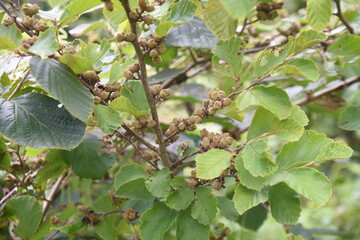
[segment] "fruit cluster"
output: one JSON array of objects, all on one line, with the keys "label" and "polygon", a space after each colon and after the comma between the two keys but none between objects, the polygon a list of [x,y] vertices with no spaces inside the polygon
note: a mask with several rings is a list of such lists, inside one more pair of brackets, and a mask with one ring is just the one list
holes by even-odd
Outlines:
[{"label": "fruit cluster", "polygon": [[151,93],[155,99],[155,102],[158,104],[163,102],[164,100],[165,99],[170,96],[172,92],[171,91],[170,89],[162,89],[161,85],[154,85],[150,87],[150,89]]},{"label": "fruit cluster", "polygon": [[127,70],[124,71],[124,76],[126,80],[139,79],[140,71],[139,73],[140,69],[140,65],[138,61],[134,61],[136,62],[134,64],[129,66]]},{"label": "fruit cluster", "polygon": [[144,53],[148,53],[152,60],[155,64],[158,64],[162,63],[162,59],[160,55],[164,53],[166,50],[165,46],[161,43],[164,41],[164,38],[158,37],[152,34],[150,34],[150,36],[148,40],[147,40],[144,38],[139,38],[139,43],[142,48]]},{"label": "fruit cluster", "polygon": [[122,218],[128,222],[129,222],[139,217],[138,213],[133,209],[131,208],[127,208],[122,214]]},{"label": "fruit cluster", "polygon": [[294,36],[298,33],[299,33],[301,27],[301,23],[299,21],[295,21],[291,23],[291,27],[288,29],[279,28],[277,29],[281,35],[285,36],[286,37],[290,36]]},{"label": "fruit cluster", "polygon": [[47,23],[40,21],[39,20],[35,18],[35,16],[39,11],[39,6],[35,4],[31,5],[32,4],[23,4],[21,8],[21,11],[24,13],[25,17],[22,23],[23,26],[30,30],[34,30],[37,32],[42,32],[48,29],[49,27]]},{"label": "fruit cluster", "polygon": [[24,39],[22,43],[22,45],[25,49],[29,49],[38,39],[38,36],[35,35],[33,36],[32,37],[28,39]]},{"label": "fruit cluster", "polygon": [[203,103],[205,108],[205,112],[209,115],[214,115],[218,109],[220,109],[229,105],[233,102],[232,101],[230,98],[225,97],[225,92],[222,90],[218,91],[216,90],[212,90],[208,92],[210,99],[204,101]]},{"label": "fruit cluster", "polygon": [[262,21],[265,20],[271,20],[275,19],[278,15],[278,14],[277,10],[282,8],[283,4],[282,2],[263,2],[261,1],[257,3],[257,9],[256,7],[257,12],[257,16],[258,20]]},{"label": "fruit cluster", "polygon": [[232,144],[234,140],[230,135],[229,133],[218,134],[211,132],[209,132],[205,129],[204,129],[200,131],[200,134],[203,139],[201,143],[201,146],[202,148],[207,150],[213,148],[220,148],[222,149],[227,148]]},{"label": "fruit cluster", "polygon": [[144,157],[149,160],[155,163],[155,164],[159,161],[159,157],[158,153],[157,153],[153,151],[147,151],[144,153]]},{"label": "fruit cluster", "polygon": [[141,117],[140,119],[136,119],[136,120],[129,124],[129,126],[135,133],[140,134],[142,135],[145,129],[148,128],[152,128],[156,126],[156,122],[153,120],[149,120],[145,117]]},{"label": "fruit cluster", "polygon": [[[168,136],[172,135],[175,133],[187,130],[190,131],[194,131],[196,128],[195,122],[191,122],[190,119],[187,120],[183,118],[174,118],[173,121],[173,123],[168,126],[170,127],[166,130],[165,135]],[[178,135],[174,135],[171,139],[174,143],[177,139],[178,141],[179,136]]]},{"label": "fruit cluster", "polygon": [[115,99],[120,96],[120,94],[121,84],[118,82],[113,83],[115,84],[100,84],[98,81],[95,85],[93,93],[94,95],[94,100],[95,104],[99,104],[102,101],[106,102],[107,101],[111,101]]}]

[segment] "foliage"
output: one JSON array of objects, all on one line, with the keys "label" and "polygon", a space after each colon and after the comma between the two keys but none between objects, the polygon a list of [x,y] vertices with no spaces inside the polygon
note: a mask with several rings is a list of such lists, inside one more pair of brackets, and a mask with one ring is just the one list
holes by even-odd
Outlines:
[{"label": "foliage", "polygon": [[[18,5],[9,1],[0,2],[0,157],[1,209],[0,232],[4,239],[159,239],[336,239],[331,237],[317,238],[319,218],[326,216],[331,220],[331,226],[322,232],[337,235],[341,239],[358,239],[360,234],[357,226],[359,207],[351,201],[354,190],[359,187],[359,157],[360,102],[359,98],[360,64],[360,7],[358,1],[322,0],[295,1],[249,0],[214,0],[205,1],[185,0],[59,0],[44,0]],[[345,207],[332,192],[349,202]],[[339,216],[346,224],[337,222],[337,212],[347,212]]]}]

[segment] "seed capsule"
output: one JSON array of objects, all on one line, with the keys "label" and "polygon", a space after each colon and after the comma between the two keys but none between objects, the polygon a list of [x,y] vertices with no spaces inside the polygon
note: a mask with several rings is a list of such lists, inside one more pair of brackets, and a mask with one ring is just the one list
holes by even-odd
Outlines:
[{"label": "seed capsule", "polygon": [[144,17],[143,15],[143,20],[145,24],[149,25],[152,24],[154,19],[153,18],[151,15],[145,15]]},{"label": "seed capsule", "polygon": [[213,108],[218,109],[222,108],[222,104],[221,101],[216,101],[215,103],[214,101]]},{"label": "seed capsule", "polygon": [[145,0],[138,0],[138,4],[141,9],[144,10],[145,10],[147,5],[147,1]]},{"label": "seed capsule", "polygon": [[131,42],[135,41],[137,36],[135,35],[137,34],[131,33],[130,33],[126,35],[126,41]]},{"label": "seed capsule", "polygon": [[128,80],[135,78],[134,77],[134,76],[132,72],[128,70],[125,70],[124,75],[124,77]]},{"label": "seed capsule", "polygon": [[153,12],[155,10],[155,6],[152,4],[150,4],[146,6],[145,10],[148,12]]},{"label": "seed capsule", "polygon": [[153,57],[152,60],[155,64],[161,64],[162,63],[162,59],[161,56],[155,56],[157,57]]},{"label": "seed capsule", "polygon": [[229,98],[224,98],[222,101],[223,105],[226,106],[230,105],[232,102],[233,101]]},{"label": "seed capsule", "polygon": [[150,39],[147,41],[147,45],[151,48],[153,48],[157,46],[158,44],[154,39]]},{"label": "seed capsule", "polygon": [[149,54],[151,57],[155,57],[158,56],[158,51],[154,49],[152,49]]},{"label": "seed capsule", "polygon": [[105,8],[106,10],[111,12],[112,10],[113,12],[114,7],[112,1],[110,0],[105,0]]},{"label": "seed capsule", "polygon": [[126,39],[126,35],[122,33],[118,33],[116,36],[116,40],[120,42],[127,40]]}]

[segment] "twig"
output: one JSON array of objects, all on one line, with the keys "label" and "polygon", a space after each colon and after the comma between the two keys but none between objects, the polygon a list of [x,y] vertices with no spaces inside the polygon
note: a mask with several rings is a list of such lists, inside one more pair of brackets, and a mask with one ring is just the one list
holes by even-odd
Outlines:
[{"label": "twig", "polygon": [[133,131],[125,124],[122,125],[122,126],[126,131],[126,132],[130,134],[150,149],[158,153],[159,153],[159,149],[147,141],[142,137],[137,134]]},{"label": "twig", "polygon": [[27,28],[22,25],[22,23],[18,22],[15,15],[12,14],[0,0],[0,6],[9,16],[10,17],[14,20],[14,22],[18,28],[25,32],[26,33],[31,37],[35,35],[27,29]]},{"label": "twig", "polygon": [[115,213],[121,213],[125,212],[124,210],[120,209],[114,209],[116,210],[112,210],[104,212],[93,212],[93,214],[98,215],[104,216]]},{"label": "twig", "polygon": [[183,161],[195,155],[203,152],[203,150],[201,149],[195,152],[180,158],[175,161],[171,166],[172,169],[176,167]]},{"label": "twig", "polygon": [[12,195],[16,193],[17,191],[17,187],[14,187],[11,191],[4,196],[0,201],[0,207],[8,200],[12,197]]},{"label": "twig", "polygon": [[[170,167],[171,163],[167,154],[167,153],[162,130],[160,126],[160,123],[157,111],[155,99],[151,93],[147,78],[146,64],[145,63],[144,55],[137,39],[131,42],[134,48],[139,61],[140,69],[140,78],[150,107],[152,118],[156,123],[155,130],[159,144],[160,154],[161,159],[163,163],[166,167]],[[131,27],[131,32],[137,36],[137,30],[136,26],[138,21],[130,18],[129,14],[131,10],[128,0],[120,0],[125,11]]]},{"label": "twig", "polygon": [[118,133],[133,146],[134,149],[138,152],[142,159],[143,159],[147,162],[155,169],[159,171],[159,170],[158,166],[157,166],[143,155],[139,148],[132,142],[130,138],[125,135],[121,132],[119,131],[115,131]]},{"label": "twig", "polygon": [[9,95],[8,100],[8,101],[12,100],[15,95],[20,89],[27,79],[27,77],[28,77],[30,73],[30,69],[28,70],[27,71],[21,81],[18,83],[13,92]]},{"label": "twig", "polygon": [[334,0],[335,3],[337,8],[337,13],[333,14],[337,16],[346,27],[351,34],[354,34],[354,30],[353,28],[345,18],[342,13],[341,9],[341,5],[340,0]]}]

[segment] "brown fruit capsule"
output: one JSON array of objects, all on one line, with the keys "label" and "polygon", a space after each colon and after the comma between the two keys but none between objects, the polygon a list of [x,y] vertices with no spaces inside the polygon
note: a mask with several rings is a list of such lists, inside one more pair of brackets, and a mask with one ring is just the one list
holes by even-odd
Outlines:
[{"label": "brown fruit capsule", "polygon": [[218,109],[222,108],[222,102],[220,101],[216,101],[215,103],[214,101],[213,108]]},{"label": "brown fruit capsule", "polygon": [[85,78],[95,83],[99,81],[100,79],[95,71],[87,71],[82,74],[84,78]]},{"label": "brown fruit capsule", "polygon": [[172,132],[178,131],[179,130],[177,126],[175,124],[171,124],[170,123],[169,128],[171,131]]},{"label": "brown fruit capsule", "polygon": [[191,177],[193,178],[197,178],[196,175],[196,169],[195,169],[191,171]]},{"label": "brown fruit capsule", "polygon": [[272,8],[272,6],[267,2],[258,2],[257,5],[257,11],[270,11]]},{"label": "brown fruit capsule", "polygon": [[126,40],[126,35],[123,33],[118,33],[116,36],[116,40],[120,42],[121,42]]},{"label": "brown fruit capsule", "polygon": [[144,10],[146,9],[147,5],[147,1],[145,0],[138,0],[138,4],[141,9]]},{"label": "brown fruit capsule", "polygon": [[35,24],[34,29],[39,32],[41,32],[47,30],[49,27],[47,23],[43,22],[39,22]]},{"label": "brown fruit capsule", "polygon": [[31,46],[31,45],[27,43],[23,43],[22,45],[25,49],[29,49]]},{"label": "brown fruit capsule", "polygon": [[226,147],[228,145],[227,142],[225,138],[222,138],[220,141],[221,147]]},{"label": "brown fruit capsule", "polygon": [[234,163],[231,163],[229,167],[229,170],[233,172],[236,170],[235,165]]},{"label": "brown fruit capsule", "polygon": [[159,94],[160,97],[163,98],[169,97],[168,96],[167,91],[165,90],[161,90]]},{"label": "brown fruit capsule", "polygon": [[156,126],[156,122],[154,120],[150,120],[146,123],[146,127],[148,128],[152,128]]},{"label": "brown fruit capsule", "polygon": [[142,124],[139,122],[141,121],[135,120],[132,125],[133,125],[134,128],[138,129],[142,128]]},{"label": "brown fruit capsule", "polygon": [[213,187],[215,190],[219,190],[222,189],[223,185],[223,183],[219,181],[215,181],[213,185]]},{"label": "brown fruit capsule", "polygon": [[196,187],[197,183],[198,185],[198,181],[192,178],[193,179],[189,179],[188,182],[187,180],[189,187],[193,188]]},{"label": "brown fruit capsule", "polygon": [[13,24],[14,24],[14,22],[13,18],[8,18],[3,21],[3,22],[5,26],[9,26]]},{"label": "brown fruit capsule", "polygon": [[139,17],[139,13],[133,10],[129,12],[129,17],[132,19],[137,20]]},{"label": "brown fruit capsule", "polygon": [[146,170],[149,174],[150,173],[153,171],[153,167],[149,164],[147,164],[146,166]]},{"label": "brown fruit capsule", "polygon": [[148,120],[147,119],[146,117],[141,117],[139,120],[141,124],[146,124]]},{"label": "brown fruit capsule", "polygon": [[283,6],[283,2],[273,2],[271,3],[273,8],[276,9],[281,9]]},{"label": "brown fruit capsule", "polygon": [[114,7],[112,1],[110,0],[105,0],[105,8],[106,10],[111,12],[112,10],[113,12]]},{"label": "brown fruit capsule", "polygon": [[188,132],[189,131],[193,131],[196,130],[197,126],[196,128],[196,125],[191,125],[187,127]]},{"label": "brown fruit capsule", "polygon": [[155,6],[152,4],[150,4],[146,6],[145,11],[149,12],[153,12],[155,10]]},{"label": "brown fruit capsule", "polygon": [[161,64],[162,63],[162,59],[161,56],[155,56],[157,57],[153,57],[152,60],[155,64]]},{"label": "brown fruit capsule", "polygon": [[33,4],[30,8],[32,13],[32,15],[34,15],[38,13],[40,9],[38,5],[37,4]]},{"label": "brown fruit capsule", "polygon": [[32,12],[31,5],[29,4],[23,4],[21,8],[21,10],[25,15],[32,16],[33,14],[33,10]]},{"label": "brown fruit capsule", "polygon": [[197,108],[194,110],[194,114],[197,115],[202,116],[203,114],[203,109],[199,108]]},{"label": "brown fruit capsule", "polygon": [[161,54],[165,52],[166,50],[165,46],[161,44],[161,46],[160,44],[157,48],[158,53]]},{"label": "brown fruit capsule", "polygon": [[52,215],[51,220],[52,225],[56,225],[60,223],[59,217],[57,216],[53,216]]},{"label": "brown fruit capsule", "polygon": [[268,14],[268,18],[271,20],[276,18],[277,16],[278,18],[278,12],[276,11],[272,11]]},{"label": "brown fruit capsule", "polygon": [[149,46],[148,45],[147,41],[143,38],[139,38],[139,42],[140,46],[145,48],[145,47]]},{"label": "brown fruit capsule", "polygon": [[224,98],[222,101],[223,105],[226,106],[230,105],[232,102],[233,101],[229,98]]},{"label": "brown fruit capsule", "polygon": [[153,48],[157,46],[159,44],[153,39],[149,39],[147,42],[148,47]]},{"label": "brown fruit capsule", "polygon": [[23,22],[22,23],[25,27],[29,28],[33,26],[34,22],[34,18],[30,17],[31,16],[26,16]]},{"label": "brown fruit capsule", "polygon": [[125,70],[124,73],[124,77],[128,80],[135,78],[134,77],[134,76],[132,72],[128,70]]},{"label": "brown fruit capsule", "polygon": [[107,100],[109,97],[110,93],[105,91],[103,91],[100,96],[101,99],[103,100]]},{"label": "brown fruit capsule", "polygon": [[137,37],[136,34],[132,33],[130,33],[126,35],[126,41],[132,42],[136,40]]},{"label": "brown fruit capsule", "polygon": [[206,148],[209,147],[210,143],[210,139],[208,137],[204,137],[201,143],[202,146]]},{"label": "brown fruit capsule", "polygon": [[184,131],[186,128],[186,127],[185,123],[181,122],[178,124],[178,128],[180,131]]},{"label": "brown fruit capsule", "polygon": [[200,136],[203,137],[207,136],[208,135],[208,131],[204,128],[205,129],[200,130]]},{"label": "brown fruit capsule", "polygon": [[181,142],[180,144],[180,148],[183,150],[187,150],[189,147],[187,143],[185,142]]},{"label": "brown fruit capsule", "polygon": [[196,115],[197,116],[194,116],[195,123],[201,123],[202,122],[202,118],[200,116]]},{"label": "brown fruit capsule", "polygon": [[121,89],[121,84],[119,82],[115,82],[112,86],[114,90],[116,90],[117,91]]},{"label": "brown fruit capsule", "polygon": [[145,15],[144,17],[143,15],[143,20],[145,24],[149,25],[152,24],[154,19],[153,18],[151,15]]},{"label": "brown fruit capsule", "polygon": [[101,98],[98,96],[94,96],[94,102],[95,104],[99,104],[101,102]]},{"label": "brown fruit capsule", "polygon": [[174,136],[170,139],[174,142],[178,140],[179,139],[179,135],[176,135]]},{"label": "brown fruit capsule", "polygon": [[209,94],[211,99],[213,100],[217,100],[219,96],[219,93],[215,91],[214,91],[210,93]]},{"label": "brown fruit capsule", "polygon": [[157,51],[158,50],[152,49],[149,54],[149,55],[153,58],[159,55]]},{"label": "brown fruit capsule", "polygon": [[111,93],[111,98],[114,99],[118,97],[120,97],[120,95],[121,95],[119,91],[116,91]]},{"label": "brown fruit capsule", "polygon": [[261,21],[266,20],[270,19],[269,18],[268,13],[263,11],[258,11],[257,14],[257,19]]}]

